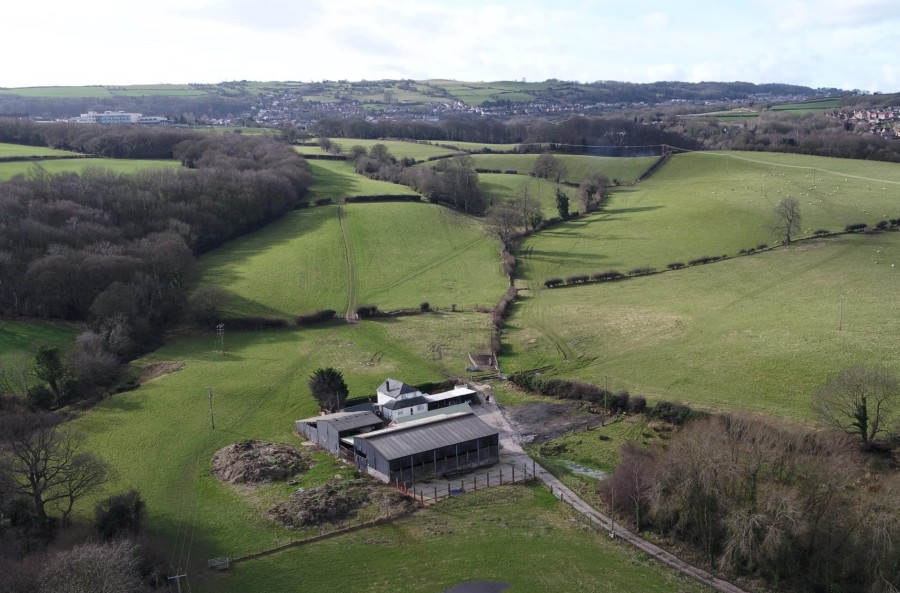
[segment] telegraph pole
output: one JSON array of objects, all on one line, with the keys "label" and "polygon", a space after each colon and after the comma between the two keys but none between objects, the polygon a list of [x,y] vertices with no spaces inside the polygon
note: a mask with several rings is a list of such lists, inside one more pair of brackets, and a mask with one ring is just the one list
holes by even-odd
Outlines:
[{"label": "telegraph pole", "polygon": [[840,302],[839,317],[839,331],[842,331],[843,308],[843,302],[844,296],[845,295],[841,294]]},{"label": "telegraph pole", "polygon": [[213,393],[211,387],[208,387],[208,394],[210,414],[211,423],[211,427],[214,431],[215,427],[214,419],[213,398]]},{"label": "telegraph pole", "polygon": [[225,323],[220,323],[216,325],[217,335],[217,346],[220,354],[224,355],[225,348],[224,343]]}]

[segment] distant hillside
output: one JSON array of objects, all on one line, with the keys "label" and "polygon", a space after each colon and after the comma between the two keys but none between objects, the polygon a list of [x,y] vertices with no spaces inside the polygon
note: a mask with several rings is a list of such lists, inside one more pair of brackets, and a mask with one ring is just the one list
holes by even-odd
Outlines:
[{"label": "distant hillside", "polygon": [[444,118],[472,115],[506,118],[525,114],[550,117],[573,112],[601,113],[605,110],[632,105],[652,105],[676,102],[741,101],[791,101],[847,94],[839,89],[819,89],[787,84],[756,84],[744,82],[657,82],[644,84],[613,81],[583,83],[552,79],[542,82],[506,81],[485,82],[389,80],[371,81],[269,82],[236,81],[215,84],[0,88],[0,115],[46,118],[67,118],[89,111],[117,110],[167,116],[189,124],[216,120],[273,125],[285,122],[310,122],[324,116],[353,118],[368,115],[384,115],[393,118]]}]

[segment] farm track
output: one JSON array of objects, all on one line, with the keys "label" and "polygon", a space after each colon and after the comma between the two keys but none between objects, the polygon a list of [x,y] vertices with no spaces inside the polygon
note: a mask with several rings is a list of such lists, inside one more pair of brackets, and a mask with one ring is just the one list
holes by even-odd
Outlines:
[{"label": "farm track", "polygon": [[344,244],[346,267],[347,265],[348,295],[348,303],[345,318],[348,322],[355,322],[357,319],[356,311],[358,295],[358,276],[356,272],[356,268],[354,252],[348,226],[345,215],[343,206],[338,206],[338,217]]}]

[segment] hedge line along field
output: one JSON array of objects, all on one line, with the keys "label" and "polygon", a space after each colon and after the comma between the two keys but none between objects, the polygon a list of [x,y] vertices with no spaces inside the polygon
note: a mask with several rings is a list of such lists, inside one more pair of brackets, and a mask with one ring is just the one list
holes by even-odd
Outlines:
[{"label": "hedge line along field", "polygon": [[812,418],[810,395],[839,370],[857,364],[878,365],[900,373],[900,299],[896,290],[900,277],[900,232],[885,232],[814,239],[749,256],[624,281],[554,289],[533,289],[518,300],[509,323],[501,365],[507,373],[542,367],[547,375],[587,380],[601,385],[608,376],[610,386],[659,399],[679,400],[708,409],[739,409],[804,420]]},{"label": "hedge line along field", "polygon": [[346,197],[370,195],[418,195],[415,191],[407,186],[371,179],[356,173],[352,164],[346,161],[308,160],[309,168],[314,181],[309,197],[310,201],[321,199],[339,200]]},{"label": "hedge line along field", "polygon": [[201,258],[201,282],[222,286],[235,296],[229,310],[232,314],[289,317],[321,309],[334,309],[343,313],[351,302],[355,305],[374,304],[383,310],[418,307],[424,300],[436,308],[492,306],[504,291],[505,281],[500,271],[498,245],[484,230],[478,220],[433,204],[388,202],[315,207],[290,213],[281,220]]},{"label": "hedge line along field", "polygon": [[[618,179],[621,184],[632,183],[656,161],[658,157],[603,157],[583,155],[572,155],[554,154],[555,157],[565,163],[567,171],[562,180],[575,183],[579,183],[588,172],[598,172],[604,174],[611,180]],[[504,171],[514,170],[523,175],[529,175],[536,160],[540,155],[536,154],[476,154],[472,156],[475,168]]]},{"label": "hedge line along field", "polygon": [[520,252],[520,272],[533,286],[541,285],[547,279],[614,269],[624,272],[637,267],[665,268],[669,263],[683,262],[706,256],[736,255],[740,250],[775,243],[779,238],[772,232],[776,204],[785,197],[798,199],[803,219],[800,236],[808,236],[820,229],[840,231],[848,224],[863,222],[873,225],[882,220],[900,217],[900,202],[895,198],[900,187],[900,167],[891,164],[799,155],[728,152],[722,153],[692,153],[673,156],[659,171],[635,187],[615,189],[604,211],[551,229],[526,240]]},{"label": "hedge line along field", "polygon": [[41,157],[52,156],[56,157],[65,156],[79,156],[78,154],[70,151],[58,150],[50,148],[17,144],[0,143],[0,159],[14,157]]},{"label": "hedge line along field", "polygon": [[[591,590],[601,570],[609,579],[637,582],[640,590],[677,591],[693,585],[637,558],[631,549],[609,541],[604,533],[581,527],[569,511],[545,491],[521,486],[480,493],[437,505],[399,522],[330,541],[345,543],[338,548],[329,542],[292,549],[277,556],[243,563],[218,576],[206,570],[206,558],[232,556],[274,545],[295,534],[266,518],[264,510],[273,499],[287,497],[297,486],[275,485],[256,491],[224,485],[210,474],[211,457],[219,448],[247,438],[297,444],[292,422],[318,412],[306,385],[308,375],[323,365],[342,369],[353,397],[371,395],[386,376],[401,377],[410,384],[443,380],[443,371],[460,369],[466,362],[456,355],[437,360],[425,346],[431,340],[463,341],[474,325],[488,324],[488,315],[456,313],[362,322],[356,328],[340,323],[309,329],[226,334],[226,354],[218,353],[214,333],[174,341],[134,364],[148,375],[169,371],[144,382],[139,389],[108,398],[74,422],[89,435],[87,445],[111,463],[116,472],[107,493],[138,488],[147,504],[149,536],[163,547],[160,552],[184,558],[185,541],[190,541],[190,559],[183,564],[195,588],[212,591],[280,590],[302,570],[304,582],[321,586],[341,584],[353,574],[360,578],[387,555],[400,567],[427,563],[431,570],[419,571],[410,584],[404,573],[378,573],[359,590],[392,590],[433,591],[482,575],[504,579],[527,591],[547,590],[548,583],[572,583],[565,590]],[[302,483],[306,487],[321,483],[342,469],[322,455]],[[359,551],[354,567],[338,573],[323,568],[338,549]],[[546,563],[542,570],[526,570],[521,562],[510,559],[521,554]],[[207,387],[213,390],[216,429],[211,429]],[[84,500],[76,511],[88,515],[94,500]],[[596,567],[577,571],[575,562]],[[401,537],[382,542],[393,533]]]},{"label": "hedge line along field", "polygon": [[51,174],[56,174],[65,172],[80,173],[89,168],[98,168],[107,169],[117,173],[131,173],[142,170],[165,169],[177,169],[182,167],[180,161],[174,160],[142,160],[91,158],[74,158],[70,159],[59,159],[36,161],[24,161],[0,162],[0,181],[5,181],[18,174],[27,174],[36,168],[41,169]]}]

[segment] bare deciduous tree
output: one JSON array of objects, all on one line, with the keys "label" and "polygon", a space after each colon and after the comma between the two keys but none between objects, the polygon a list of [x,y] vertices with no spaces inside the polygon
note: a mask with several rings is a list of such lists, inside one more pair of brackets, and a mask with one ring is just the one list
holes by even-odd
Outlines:
[{"label": "bare deciduous tree", "polygon": [[47,527],[50,521],[50,511],[56,509],[64,519],[70,514],[75,503],[107,480],[108,471],[107,466],[101,459],[83,448],[84,440],[82,435],[69,427],[61,425],[59,417],[51,414],[19,414],[4,418],[0,428],[4,452],[0,459],[0,471],[6,476],[12,494],[27,498],[33,506],[36,519],[40,526]]},{"label": "bare deciduous tree", "polygon": [[823,422],[852,434],[858,435],[864,448],[868,450],[872,449],[874,439],[880,435],[889,433],[897,427],[891,424],[897,422],[900,415],[900,384],[895,376],[887,372],[859,365],[844,370],[824,385],[813,397],[813,407]]},{"label": "bare deciduous tree", "polygon": [[780,201],[776,207],[775,214],[775,221],[773,229],[783,241],[785,243],[790,243],[794,234],[800,232],[801,228],[801,215],[799,201],[793,198],[785,198]]},{"label": "bare deciduous tree", "polygon": [[39,575],[39,593],[136,593],[143,590],[140,573],[140,559],[135,545],[125,540],[107,544],[86,544],[58,554],[49,559]]}]

